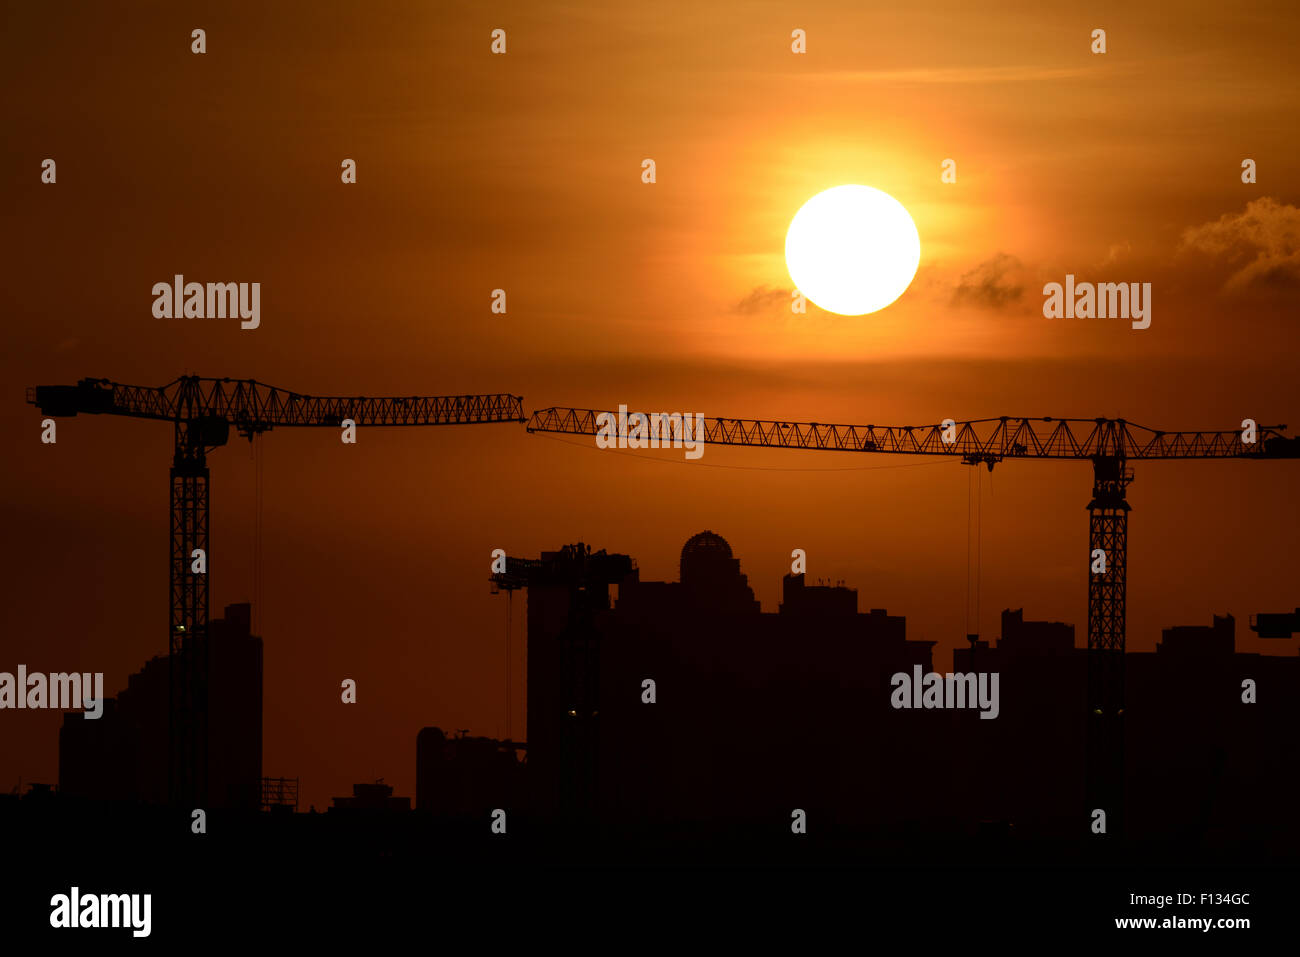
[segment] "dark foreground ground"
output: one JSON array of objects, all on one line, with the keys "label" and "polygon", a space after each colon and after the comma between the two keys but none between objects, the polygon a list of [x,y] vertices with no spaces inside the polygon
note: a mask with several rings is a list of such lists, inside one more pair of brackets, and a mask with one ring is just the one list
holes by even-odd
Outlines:
[{"label": "dark foreground ground", "polygon": [[[1290,938],[1300,897],[1300,855],[1287,843],[1208,847],[1198,841],[1139,846],[1105,837],[1066,843],[1024,838],[1005,827],[947,832],[916,825],[885,834],[819,833],[813,817],[807,834],[792,835],[787,822],[640,828],[542,825],[518,815],[507,820],[507,834],[492,834],[488,821],[447,821],[415,813],[209,815],[206,834],[191,834],[188,815],[136,807],[10,801],[0,807],[3,870],[0,924],[6,950],[32,937],[71,947],[245,944],[321,944],[353,939],[396,951],[404,939],[422,947],[527,944],[608,952],[659,945],[676,950],[721,941],[791,942],[808,952],[908,941],[922,953],[947,942],[989,946],[1022,941],[1057,944],[1098,936],[1143,947],[1209,942],[1222,947]],[[75,887],[87,893],[151,893],[151,936],[136,940],[127,929],[51,929],[51,897]],[[1177,926],[1187,919],[1249,919],[1248,928]],[[1116,928],[1116,918],[1173,919],[1171,928]],[[1161,906],[1133,902],[1132,895],[1171,900]]]}]

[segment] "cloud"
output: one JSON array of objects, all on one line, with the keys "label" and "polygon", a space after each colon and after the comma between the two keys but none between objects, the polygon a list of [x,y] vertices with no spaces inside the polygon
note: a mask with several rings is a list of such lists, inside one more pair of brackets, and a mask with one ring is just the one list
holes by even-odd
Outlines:
[{"label": "cloud", "polygon": [[1018,301],[1024,293],[1023,276],[1023,264],[1014,256],[1000,252],[963,274],[952,295],[951,305],[968,305],[991,309],[1001,309]]},{"label": "cloud", "polygon": [[1132,253],[1132,244],[1126,240],[1122,242],[1111,244],[1108,249],[1106,255],[1099,265],[1103,267],[1118,263],[1123,259],[1127,259]]},{"label": "cloud", "polygon": [[1192,250],[1214,257],[1234,269],[1222,289],[1228,293],[1294,291],[1300,288],[1300,208],[1265,197],[1250,201],[1242,212],[1226,214],[1215,221],[1184,229],[1179,250]]},{"label": "cloud", "polygon": [[772,288],[766,285],[761,285],[753,289],[733,306],[733,312],[750,315],[764,311],[779,302],[784,303],[790,301],[792,294],[791,290],[786,289]]},{"label": "cloud", "polygon": [[990,67],[922,68],[871,70],[824,70],[820,75],[833,75],[836,79],[874,84],[925,85],[1020,84],[1073,80],[1083,77],[1095,76],[1095,68],[1086,66],[1069,68],[1025,66],[996,66]]}]

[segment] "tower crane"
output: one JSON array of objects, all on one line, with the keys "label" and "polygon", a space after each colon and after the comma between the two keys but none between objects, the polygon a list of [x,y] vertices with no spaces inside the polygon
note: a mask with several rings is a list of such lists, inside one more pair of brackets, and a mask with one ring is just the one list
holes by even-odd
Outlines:
[{"label": "tower crane", "polygon": [[[1124,675],[1128,504],[1125,492],[1134,479],[1131,461],[1155,459],[1241,459],[1254,461],[1300,458],[1300,438],[1285,436],[1286,425],[1262,426],[1243,421],[1243,430],[1207,431],[1162,431],[1139,426],[1122,419],[1000,417],[920,426],[851,425],[712,417],[704,419],[704,442],[720,445],[869,453],[960,457],[964,464],[993,466],[1008,459],[1086,460],[1092,464],[1094,482],[1089,504],[1088,657],[1088,774],[1090,807],[1114,808],[1113,822],[1122,808]],[[596,436],[616,422],[622,434],[648,435],[671,435],[672,417],[639,416],[589,409],[551,407],[533,412],[527,424],[528,431]]]},{"label": "tower crane", "polygon": [[204,806],[207,789],[207,733],[209,577],[206,571],[210,525],[208,452],[227,444],[231,429],[249,440],[276,427],[340,427],[347,419],[357,426],[421,426],[524,422],[521,397],[509,394],[391,397],[313,396],[277,388],[252,380],[182,376],[161,387],[143,387],[87,378],[71,386],[39,386],[27,391],[27,401],[40,409],[42,415],[57,417],[103,414],[171,422],[174,430],[174,453],[170,472],[169,659],[169,795],[173,804]]}]

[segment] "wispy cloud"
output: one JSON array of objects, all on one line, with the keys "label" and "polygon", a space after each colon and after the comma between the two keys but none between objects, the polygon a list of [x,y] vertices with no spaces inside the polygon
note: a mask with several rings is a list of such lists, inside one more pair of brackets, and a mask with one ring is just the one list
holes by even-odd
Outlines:
[{"label": "wispy cloud", "polygon": [[838,81],[880,83],[906,85],[955,85],[1048,82],[1096,75],[1095,68],[1077,67],[996,66],[984,67],[945,67],[884,70],[866,70],[828,71],[810,74],[791,74],[824,78],[833,78]]},{"label": "wispy cloud", "polygon": [[1215,221],[1188,228],[1182,233],[1180,249],[1197,251],[1213,257],[1235,269],[1222,287],[1228,293],[1293,291],[1300,288],[1300,209],[1293,205],[1281,204],[1269,196],[1248,202],[1243,212],[1226,214]]},{"label": "wispy cloud", "polygon": [[1114,243],[1110,245],[1104,258],[1098,265],[1104,267],[1118,263],[1126,259],[1131,256],[1133,249],[1131,242],[1127,240],[1119,243]]},{"label": "wispy cloud", "polygon": [[1020,260],[1009,254],[1000,252],[962,275],[953,292],[951,300],[952,305],[967,305],[990,309],[1000,309],[1019,301],[1024,292],[1023,265]]},{"label": "wispy cloud", "polygon": [[750,315],[762,312],[779,303],[788,302],[791,298],[792,294],[791,290],[770,287],[766,285],[761,285],[753,289],[733,306],[733,312]]}]

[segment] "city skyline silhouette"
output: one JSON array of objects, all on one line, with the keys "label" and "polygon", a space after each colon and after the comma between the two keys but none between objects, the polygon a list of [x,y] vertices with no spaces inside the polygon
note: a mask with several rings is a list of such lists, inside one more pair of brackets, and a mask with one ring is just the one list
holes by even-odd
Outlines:
[{"label": "city skyline silhouette", "polygon": [[[728,541],[705,530],[682,546],[678,582],[643,581],[634,558],[575,545],[510,564],[492,579],[512,601],[514,589],[526,592],[526,728],[518,743],[426,726],[418,734],[415,795],[397,796],[392,784],[355,783],[352,798],[335,795],[322,812],[387,808],[449,818],[470,832],[501,804],[541,828],[597,826],[626,840],[656,827],[752,828],[760,833],[790,805],[851,840],[915,829],[970,840],[993,829],[1023,842],[1060,842],[1078,852],[1087,844],[1084,742],[1088,656],[1070,623],[1026,620],[1024,609],[1002,611],[997,639],[975,636],[943,663],[933,641],[907,637],[907,619],[879,607],[859,612],[857,591],[842,584],[808,584],[803,573],[785,575],[778,612],[763,612]],[[1300,761],[1278,754],[1268,731],[1294,721],[1300,657],[1238,652],[1234,617],[1216,617],[1210,625],[1171,625],[1154,651],[1125,654],[1125,798],[1109,811],[1136,845],[1176,838],[1193,847],[1247,846],[1294,855],[1297,836],[1279,827]],[[91,800],[163,814],[167,798],[165,657],[154,657],[94,722],[73,711],[63,716],[57,793],[69,809]],[[202,804],[211,811],[267,811],[261,764],[262,695],[261,641],[250,633],[251,608],[231,605],[212,625],[212,792]],[[1003,695],[989,725],[968,712],[899,710],[887,678],[920,673],[996,673]],[[1261,627],[1300,627],[1295,616],[1265,616]],[[1260,701],[1246,703],[1241,689],[1249,678]],[[844,765],[845,741],[853,741],[857,759]],[[1269,638],[1271,646],[1290,651],[1288,639]],[[1197,728],[1193,744],[1178,729]],[[964,781],[957,794],[944,782]]]},{"label": "city skyline silhouette", "polygon": [[[420,726],[439,725],[449,727],[470,725],[473,733],[499,739],[504,737],[505,724],[501,699],[501,673],[500,628],[503,616],[501,608],[497,607],[490,610],[496,614],[489,614],[484,641],[496,652],[494,665],[483,678],[483,711],[489,716],[487,722],[455,722],[433,715],[423,721]],[[1290,646],[1278,641],[1258,638],[1244,626],[1251,616],[1258,613],[1276,612],[1287,607],[1285,602],[1274,602],[1270,605],[1248,605],[1244,608],[1227,609],[1215,603],[1213,615],[1221,612],[1234,613],[1243,624],[1237,636],[1240,651],[1247,649],[1273,655]],[[401,749],[394,748],[391,754],[395,760],[390,761],[391,767],[372,764],[361,771],[340,769],[342,777],[365,780],[383,776],[394,782],[403,793],[414,794],[414,774]],[[276,766],[266,768],[267,774],[273,776],[286,774],[292,777],[305,778],[304,805],[313,804],[324,807],[335,793],[345,793],[343,788],[336,784],[321,785],[313,783],[313,774],[302,774],[301,763],[291,759],[277,761]],[[523,635],[518,631],[519,618],[517,615],[511,639],[516,648],[513,665],[515,673],[515,697],[519,700],[512,702],[515,715],[522,716],[524,677],[521,658]],[[950,657],[951,650],[961,650],[966,643],[966,634],[933,636],[927,631],[924,635],[943,651],[945,657]],[[1136,650],[1147,650],[1153,648],[1155,644],[1148,635],[1139,633],[1132,637],[1130,647]],[[56,774],[24,774],[27,780],[44,780],[49,783],[56,779]],[[1175,619],[1164,623],[1163,627],[1199,624],[1194,621]],[[281,686],[273,689],[272,694],[276,696],[292,693],[293,689]],[[474,575],[472,585],[476,587],[483,583],[482,576]],[[1082,580],[1075,583],[1075,591],[1082,591],[1085,586]],[[273,708],[267,724],[275,722],[278,718]],[[221,527],[221,512],[218,507],[216,523],[217,527]],[[337,700],[336,689],[328,692],[333,700]],[[49,761],[47,752],[46,766],[57,766],[56,762]],[[986,638],[989,632],[986,628],[980,635]],[[276,650],[272,644],[270,654],[274,655]],[[1136,520],[1140,522],[1144,516],[1138,514]],[[480,570],[487,561],[479,561]],[[46,723],[56,715],[48,715]],[[522,740],[522,736],[516,733],[515,738]],[[327,691],[321,688],[322,698]],[[110,687],[118,687],[110,680]],[[214,555],[219,556],[221,551],[216,550]],[[814,556],[813,567],[817,567]],[[35,670],[35,664],[28,663]],[[963,601],[968,597],[962,594]],[[216,540],[220,542],[219,532]],[[1146,471],[1151,471],[1149,464]],[[473,569],[466,569],[472,574]],[[1011,603],[1017,603],[1013,598]],[[58,670],[52,667],[48,670]]]},{"label": "city skyline silhouette", "polygon": [[693,923],[737,938],[788,918],[804,951],[847,923],[853,936],[1000,945],[1041,926],[1053,942],[1139,918],[1244,918],[1277,931],[1300,888],[1295,722],[1300,697],[1300,430],[1295,308],[1300,292],[1300,135],[1294,123],[1300,7],[1277,0],[1182,5],[875,2],[586,4],[555,0],[225,3],[188,9],[149,0],[133,6],[9,4],[0,12],[4,346],[0,353],[0,705],[23,677],[44,676],[51,706],[93,677],[100,709],[0,706],[0,826],[11,852],[0,930],[107,942],[130,931],[60,926],[54,902],[146,894],[158,939],[302,939],[356,930],[377,941],[459,925],[544,941],[551,925],[607,948]]}]

